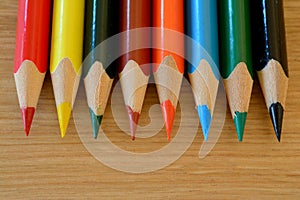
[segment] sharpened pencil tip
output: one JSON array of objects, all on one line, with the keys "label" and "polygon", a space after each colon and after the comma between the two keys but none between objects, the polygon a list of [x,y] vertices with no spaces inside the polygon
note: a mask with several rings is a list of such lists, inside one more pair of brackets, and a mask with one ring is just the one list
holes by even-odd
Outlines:
[{"label": "sharpened pencil tip", "polygon": [[33,119],[35,111],[35,108],[33,107],[27,107],[25,108],[21,108],[22,117],[23,121],[24,129],[26,136],[28,136],[30,131],[31,126]]},{"label": "sharpened pencil tip", "polygon": [[238,139],[241,143],[243,139],[245,125],[247,116],[247,112],[235,112],[234,122],[236,129],[238,137]]},{"label": "sharpened pencil tip", "polygon": [[169,100],[162,102],[162,110],[165,124],[166,128],[167,136],[168,141],[170,141],[172,128],[174,120],[175,114],[175,108],[170,100]]},{"label": "sharpened pencil tip", "polygon": [[131,134],[131,138],[134,142],[135,139],[135,136],[137,127],[140,114],[139,112],[134,112],[130,106],[126,106],[127,111],[129,119],[130,128]]},{"label": "sharpened pencil tip", "polygon": [[61,137],[64,138],[65,136],[69,121],[71,113],[71,104],[67,102],[64,102],[57,107],[58,117],[60,127]]},{"label": "sharpened pencil tip", "polygon": [[278,142],[282,141],[281,140],[282,123],[283,119],[284,109],[282,105],[278,102],[277,103],[273,103],[269,108],[269,112],[272,122],[274,129]]},{"label": "sharpened pencil tip", "polygon": [[92,126],[93,131],[93,135],[94,139],[97,139],[100,126],[102,121],[103,115],[96,115],[90,107],[89,110]]},{"label": "sharpened pencil tip", "polygon": [[208,141],[208,137],[210,129],[212,118],[211,113],[207,106],[205,105],[201,106],[198,106],[197,108],[198,114],[200,121],[204,138],[205,141]]}]

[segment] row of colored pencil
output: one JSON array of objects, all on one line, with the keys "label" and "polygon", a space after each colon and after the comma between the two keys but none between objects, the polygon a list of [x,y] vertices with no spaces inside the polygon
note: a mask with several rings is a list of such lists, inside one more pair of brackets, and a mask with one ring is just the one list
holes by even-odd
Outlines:
[{"label": "row of colored pencil", "polygon": [[[239,141],[242,141],[251,94],[253,81],[252,65],[256,68],[259,80],[278,140],[280,141],[283,114],[288,82],[288,75],[282,0],[259,0],[255,1],[245,0],[139,0],[57,0],[51,1],[19,0],[19,6],[14,75],[26,134],[28,135],[48,65],[48,59],[50,54],[50,70],[55,98],[61,135],[65,136],[81,76],[84,81],[94,137],[97,137],[114,78],[118,73],[130,124],[132,139],[134,140],[139,117],[141,111],[149,77],[152,69],[163,114],[168,139],[170,139],[185,63],[184,57],[188,57],[187,71],[193,91],[205,140],[207,141],[214,110],[219,83],[219,70],[223,79],[231,112],[236,128]],[[123,36],[116,47],[102,42],[121,32]],[[186,45],[184,33],[199,45]],[[118,51],[122,55],[119,59],[111,60]],[[49,28],[52,16],[52,30]],[[83,57],[85,61],[81,72]],[[199,51],[200,45],[205,51]]]}]

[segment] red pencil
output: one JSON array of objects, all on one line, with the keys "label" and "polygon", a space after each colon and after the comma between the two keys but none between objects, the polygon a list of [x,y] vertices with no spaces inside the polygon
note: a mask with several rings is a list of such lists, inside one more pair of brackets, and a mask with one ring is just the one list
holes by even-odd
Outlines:
[{"label": "red pencil", "polygon": [[152,56],[154,65],[153,68],[153,72],[158,93],[161,105],[166,128],[168,140],[170,140],[170,136],[173,124],[177,104],[184,68],[184,60],[182,56],[184,55],[184,39],[183,35],[184,31],[184,0],[153,0],[153,26],[160,29],[159,30],[155,29],[153,36],[153,43],[156,48],[153,52]]},{"label": "red pencil", "polygon": [[49,46],[50,13],[51,7],[51,0],[19,0],[17,29],[16,34],[16,44],[15,57],[14,74],[18,96],[20,106],[22,114],[24,127],[27,136],[29,133],[33,117],[37,104],[40,93],[48,66]]},{"label": "red pencil", "polygon": [[133,50],[135,51],[130,50],[137,46],[150,46],[151,42],[151,35],[149,27],[151,26],[151,4],[150,0],[121,0],[120,13],[120,31],[126,31],[124,35],[127,36],[122,41],[122,48],[125,52],[124,56],[122,56],[122,60],[119,72],[120,81],[125,103],[129,118],[132,139],[135,140],[135,134],[138,122],[143,103],[148,81],[150,72],[150,66],[151,52],[149,48]]}]

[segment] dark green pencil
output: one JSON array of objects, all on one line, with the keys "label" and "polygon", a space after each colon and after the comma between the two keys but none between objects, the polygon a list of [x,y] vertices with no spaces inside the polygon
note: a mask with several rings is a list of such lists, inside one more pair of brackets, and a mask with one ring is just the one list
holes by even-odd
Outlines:
[{"label": "dark green pencil", "polygon": [[83,75],[88,105],[92,123],[94,138],[97,138],[98,132],[106,106],[110,92],[113,80],[117,73],[117,67],[116,62],[112,62],[110,61],[113,51],[111,46],[104,45],[108,43],[101,43],[118,32],[118,0],[90,0],[86,1],[85,34],[84,54],[85,60],[83,70]]}]

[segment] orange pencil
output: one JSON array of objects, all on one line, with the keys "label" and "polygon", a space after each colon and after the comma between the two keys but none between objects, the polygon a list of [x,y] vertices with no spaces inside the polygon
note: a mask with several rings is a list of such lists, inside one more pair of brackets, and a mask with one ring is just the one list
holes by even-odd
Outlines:
[{"label": "orange pencil", "polygon": [[184,68],[184,60],[182,56],[184,55],[184,39],[183,35],[184,31],[184,0],[153,0],[153,25],[155,28],[153,32],[153,44],[154,48],[152,56],[154,65],[153,66],[153,72],[158,94],[161,106],[167,133],[168,141],[170,137],[173,123],[180,90]]}]

